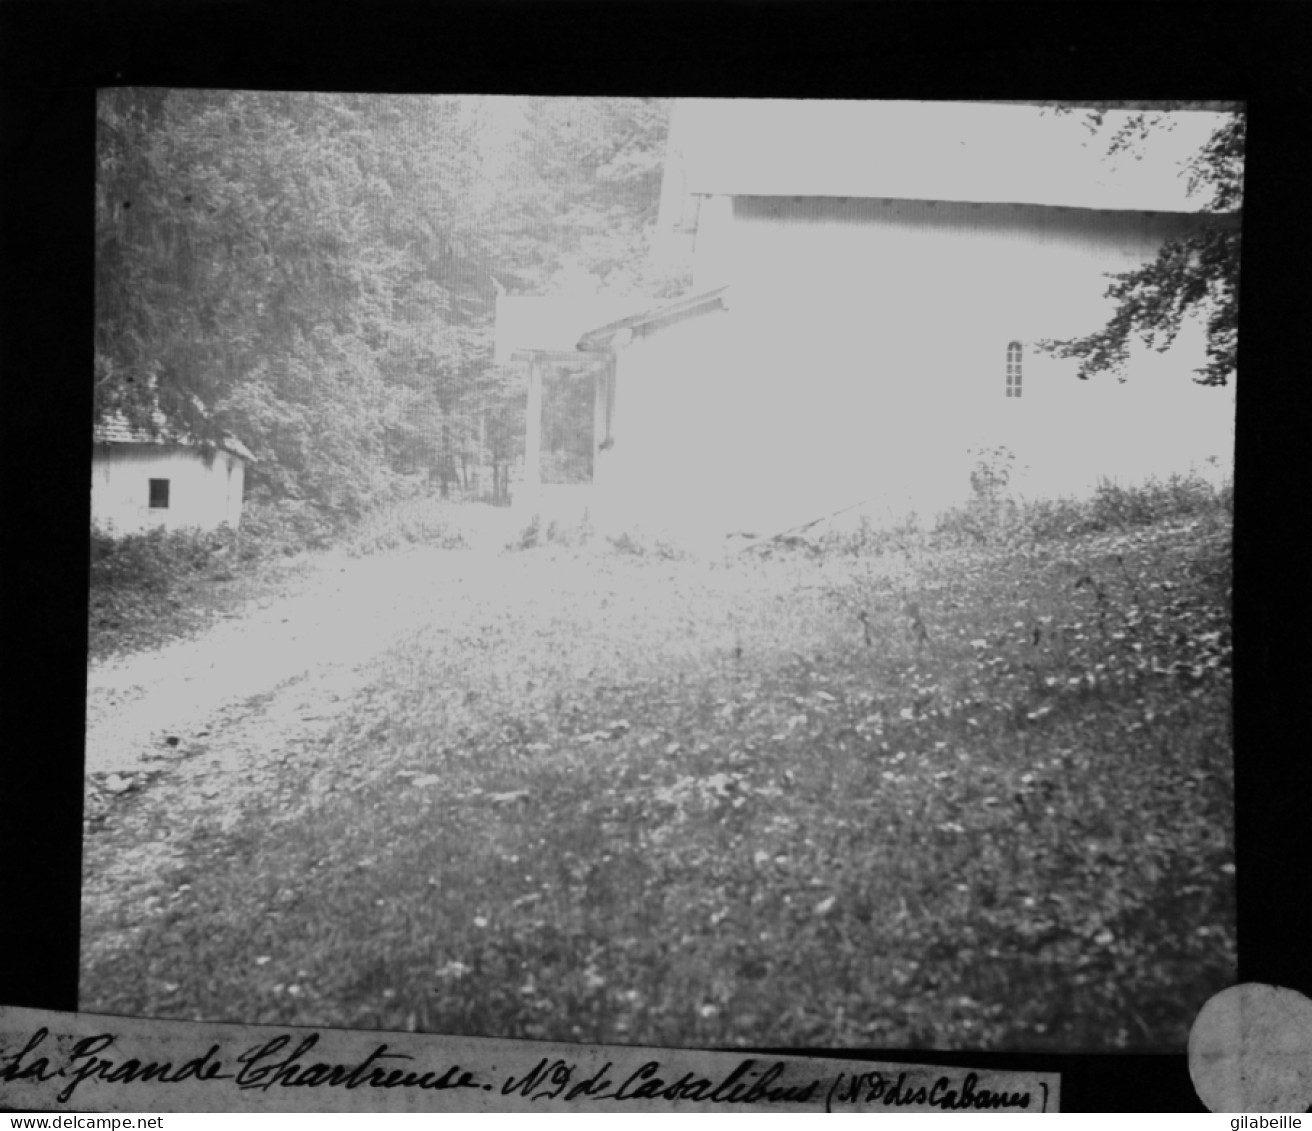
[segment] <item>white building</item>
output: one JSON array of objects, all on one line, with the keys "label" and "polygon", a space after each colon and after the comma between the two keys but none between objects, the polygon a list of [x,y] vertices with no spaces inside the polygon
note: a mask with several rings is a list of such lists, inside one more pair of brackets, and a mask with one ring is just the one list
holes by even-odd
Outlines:
[{"label": "white building", "polygon": [[1075,379],[1075,362],[1055,360],[1035,345],[1096,331],[1109,317],[1108,276],[1148,262],[1166,240],[1206,223],[1238,224],[1238,216],[1210,216],[1188,192],[1186,164],[1223,120],[1220,114],[1160,115],[1142,147],[1108,158],[1108,138],[1126,117],[1110,113],[1100,134],[1090,133],[1081,114],[1058,115],[1025,105],[927,103],[721,100],[678,103],[671,127],[660,218],[668,247],[690,246],[695,278],[691,295],[591,328],[578,347],[608,359],[597,379],[595,511],[612,520],[754,528],[787,525],[866,498],[927,513],[966,496],[979,450],[1004,447],[1015,455],[1017,489],[1040,496],[1084,491],[1102,477],[1131,480],[1185,470],[1228,471],[1233,459],[1233,390],[1197,386],[1192,377],[1205,360],[1202,328],[1188,325],[1168,353],[1134,352],[1126,381]]},{"label": "white building", "polygon": [[226,523],[235,529],[241,518],[246,462],[255,458],[238,440],[227,436],[218,446],[204,446],[166,427],[161,416],[156,419],[162,430],[157,437],[131,427],[122,416],[114,416],[94,427],[91,496],[93,526],[107,533],[123,535],[155,528],[212,530]]}]

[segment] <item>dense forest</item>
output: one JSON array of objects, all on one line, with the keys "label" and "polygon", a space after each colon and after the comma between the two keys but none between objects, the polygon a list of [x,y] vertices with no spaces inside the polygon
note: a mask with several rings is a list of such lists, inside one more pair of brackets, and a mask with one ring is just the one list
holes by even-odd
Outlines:
[{"label": "dense forest", "polygon": [[492,363],[496,292],[549,294],[584,281],[609,293],[658,296],[677,292],[680,278],[652,270],[647,252],[659,197],[669,103],[644,99],[517,98],[137,89],[114,89],[100,96],[97,138],[95,408],[98,421],[119,412],[139,428],[154,429],[157,415],[205,442],[231,432],[256,454],[249,489],[256,497],[301,500],[333,517],[350,518],[409,484],[465,485],[470,467],[491,467],[498,489],[522,444],[524,383],[513,371]]}]

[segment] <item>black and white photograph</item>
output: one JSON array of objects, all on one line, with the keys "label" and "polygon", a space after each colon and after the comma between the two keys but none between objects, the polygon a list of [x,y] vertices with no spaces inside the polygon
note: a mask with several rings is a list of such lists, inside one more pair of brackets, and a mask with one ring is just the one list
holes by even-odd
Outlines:
[{"label": "black and white photograph", "polygon": [[1231,602],[1245,104],[1231,101],[970,101],[302,92],[122,85],[96,94],[94,387],[79,1008],[86,1013],[669,1047],[1180,1053],[1203,1003],[1238,980]]}]

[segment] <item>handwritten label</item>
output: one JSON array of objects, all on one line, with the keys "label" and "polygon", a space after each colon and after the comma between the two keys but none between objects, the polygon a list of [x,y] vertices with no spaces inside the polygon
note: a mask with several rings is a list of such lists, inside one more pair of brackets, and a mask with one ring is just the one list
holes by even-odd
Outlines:
[{"label": "handwritten label", "polygon": [[1060,1110],[1058,1075],[798,1057],[401,1034],[147,1020],[0,1007],[0,1107],[79,1111],[354,1111],[677,1110],[857,1110],[1042,1113]]}]

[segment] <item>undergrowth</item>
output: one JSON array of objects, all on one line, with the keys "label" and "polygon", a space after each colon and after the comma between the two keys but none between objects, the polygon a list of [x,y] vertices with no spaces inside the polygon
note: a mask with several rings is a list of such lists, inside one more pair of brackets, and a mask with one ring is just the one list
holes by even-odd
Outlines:
[{"label": "undergrowth", "polygon": [[457,549],[467,546],[452,506],[434,498],[413,498],[378,506],[360,519],[332,515],[307,502],[289,499],[248,501],[238,531],[226,525],[214,531],[158,529],[119,537],[93,528],[89,548],[89,655],[94,658],[151,647],[206,627],[213,612],[226,612],[280,581],[283,566],[320,551],[339,549],[354,557],[415,546]]},{"label": "undergrowth", "polygon": [[88,606],[89,654],[93,659],[124,651],[154,646],[175,635],[207,624],[200,598],[224,586],[249,569],[249,560],[243,557],[229,528],[211,532],[157,530],[116,538],[93,529],[90,537]]},{"label": "undergrowth", "polygon": [[[1231,731],[1228,496],[1167,485],[1141,494],[1108,487],[1086,503],[990,511],[982,540],[961,524],[980,521],[984,499],[967,516],[796,553],[742,554],[710,573],[682,560],[580,555],[577,593],[561,589],[548,621],[490,613],[485,631],[450,645],[417,632],[339,724],[317,762],[333,783],[307,807],[302,773],[256,804],[231,834],[198,829],[193,860],[164,920],[147,927],[133,953],[106,956],[84,974],[84,1010],[680,1046],[814,1045],[999,1049],[1180,1050],[1200,1004],[1235,978]],[[626,584],[634,602],[659,592],[683,595],[657,617],[621,600]]]}]

